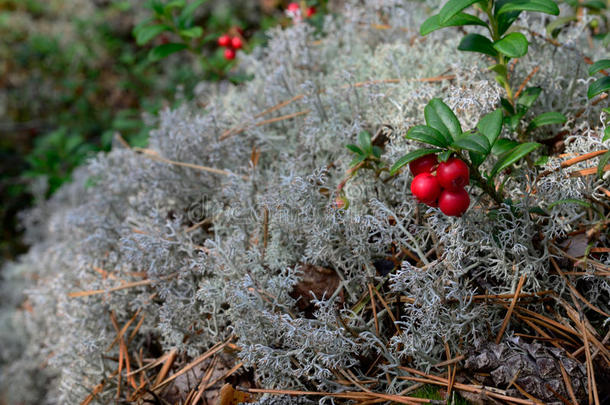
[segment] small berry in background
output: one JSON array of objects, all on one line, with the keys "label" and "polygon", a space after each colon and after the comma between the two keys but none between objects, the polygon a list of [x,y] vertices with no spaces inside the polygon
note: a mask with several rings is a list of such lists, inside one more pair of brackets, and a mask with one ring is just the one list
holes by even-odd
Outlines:
[{"label": "small berry in background", "polygon": [[236,54],[234,49],[228,48],[226,50],[225,48],[224,55],[225,59],[230,60],[236,59],[235,58]]}]

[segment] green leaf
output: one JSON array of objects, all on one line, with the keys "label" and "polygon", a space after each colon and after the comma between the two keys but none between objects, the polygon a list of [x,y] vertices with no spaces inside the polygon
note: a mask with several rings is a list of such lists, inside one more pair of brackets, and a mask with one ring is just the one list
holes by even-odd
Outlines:
[{"label": "green leaf", "polygon": [[542,126],[556,124],[562,124],[566,122],[567,118],[563,114],[556,112],[547,112],[539,115],[532,120],[528,126],[527,131],[529,131]]},{"label": "green leaf", "polygon": [[348,149],[352,152],[358,155],[366,155],[366,153],[361,149],[357,146],[353,144],[349,144],[345,146]]},{"label": "green leaf", "polygon": [[376,158],[380,158],[382,153],[382,149],[381,148],[377,146],[373,146],[372,148],[372,152],[373,154]]},{"label": "green leaf", "polygon": [[445,24],[449,19],[457,14],[466,8],[481,0],[449,0],[443,7],[439,13],[439,17],[440,23]]},{"label": "green leaf", "polygon": [[499,156],[503,154],[516,147],[519,143],[515,141],[508,139],[504,138],[500,138],[492,145],[492,149],[491,151],[493,155]]},{"label": "green leaf", "polygon": [[451,150],[445,150],[438,154],[438,161],[441,162],[447,162],[453,153]]},{"label": "green leaf", "polygon": [[534,163],[534,165],[538,166],[542,166],[548,162],[549,158],[549,156],[545,155],[541,155]]},{"label": "green leaf", "polygon": [[577,21],[577,17],[575,16],[563,16],[565,17],[561,17],[557,18],[547,25],[546,28],[547,34],[548,34],[555,37],[559,31],[558,30],[563,26],[568,24],[573,21]]},{"label": "green leaf", "polygon": [[472,163],[475,167],[479,167],[484,161],[486,157],[486,155],[479,153],[469,151],[469,156]]},{"label": "green leaf", "polygon": [[208,0],[195,0],[187,5],[182,11],[181,13],[181,17],[187,17],[192,16],[192,15],[197,8],[207,1]]},{"label": "green leaf", "polygon": [[610,139],[610,126],[607,126],[604,131],[604,135],[602,139],[602,142],[604,142]]},{"label": "green leaf", "polygon": [[184,37],[193,38],[198,38],[202,36],[203,34],[203,29],[198,26],[187,29],[179,31],[179,34]]},{"label": "green leaf", "polygon": [[503,117],[502,110],[498,109],[482,117],[477,125],[477,127],[482,134],[487,138],[489,145],[493,145],[501,132],[503,121]]},{"label": "green leaf", "polygon": [[164,5],[164,12],[166,13],[170,11],[171,9],[176,8],[183,8],[186,4],[185,0],[173,0]]},{"label": "green leaf", "polygon": [[583,206],[589,208],[593,207],[592,206],[589,202],[577,199],[561,199],[563,200],[559,200],[552,203],[547,206],[547,209],[551,209],[556,206],[562,204],[575,204]]},{"label": "green leaf", "polygon": [[487,138],[483,135],[476,133],[468,134],[456,139],[452,146],[455,147],[477,153],[480,153],[484,155],[488,154],[491,147],[489,142]]},{"label": "green leaf", "polygon": [[505,111],[511,115],[515,114],[515,111],[512,105],[506,98],[502,97],[500,98],[500,102]]},{"label": "green leaf", "polygon": [[494,65],[489,67],[488,69],[493,71],[499,74],[499,75],[506,76],[508,72],[507,67],[505,64],[496,64]]},{"label": "green leaf", "polygon": [[590,85],[588,89],[587,95],[589,99],[590,99],[602,93],[610,90],[610,76],[606,76],[597,80]]},{"label": "green leaf", "polygon": [[418,141],[432,145],[441,147],[445,147],[449,145],[449,143],[445,137],[437,130],[431,127],[422,125],[418,125],[411,128],[406,134],[406,138]]},{"label": "green leaf", "polygon": [[559,15],[559,9],[557,5],[554,1],[550,0],[513,0],[506,2],[497,12],[497,16],[508,12],[519,11],[523,11],[540,12],[552,15]]},{"label": "green leaf", "polygon": [[166,31],[170,31],[172,29],[168,26],[163,24],[158,24],[156,25],[147,26],[139,27],[135,27],[133,33],[137,44],[141,46],[147,43],[154,38],[160,34]]},{"label": "green leaf", "polygon": [[440,98],[433,98],[426,106],[424,110],[425,118],[427,125],[439,131],[449,142],[448,143],[460,135],[462,131],[460,124],[456,116],[446,104]]},{"label": "green leaf", "polygon": [[517,32],[513,32],[508,34],[493,44],[493,48],[505,55],[514,58],[518,58],[523,56],[527,54],[528,46],[528,42],[526,38],[523,34]]},{"label": "green leaf", "polygon": [[483,35],[471,33],[463,37],[458,47],[459,50],[473,52],[477,52],[489,55],[495,57],[499,54],[494,47],[492,41]]},{"label": "green leaf", "polygon": [[598,0],[590,0],[580,4],[584,7],[594,10],[599,11],[603,10],[607,8],[607,6],[604,1]]},{"label": "green leaf", "polygon": [[353,167],[357,165],[365,160],[366,160],[367,156],[365,155],[363,156],[358,156],[353,159],[350,163],[350,167]]},{"label": "green leaf", "polygon": [[604,171],[604,168],[610,159],[610,150],[609,150],[601,156],[600,159],[598,166],[597,172],[597,176],[601,179]]},{"label": "green leaf", "polygon": [[431,154],[435,154],[439,152],[439,149],[418,149],[407,154],[403,156],[395,162],[392,166],[390,170],[390,174],[395,174],[399,169],[413,161],[421,157]]},{"label": "green leaf", "polygon": [[514,148],[501,157],[492,169],[490,176],[492,178],[500,171],[506,168],[527,155],[536,149],[542,146],[541,144],[534,142],[527,143],[523,143]]},{"label": "green leaf", "polygon": [[538,98],[542,90],[540,87],[529,87],[523,91],[517,100],[516,105],[523,107],[520,112],[526,112],[533,104]]},{"label": "green leaf", "polygon": [[440,23],[440,19],[439,15],[434,15],[425,20],[424,22],[420,27],[420,34],[424,36],[436,30],[447,27],[456,26],[475,25],[484,26],[488,25],[483,21],[477,17],[469,14],[463,13],[459,13],[451,17],[446,23]]},{"label": "green leaf", "polygon": [[361,131],[358,136],[358,138],[359,144],[362,149],[367,152],[372,152],[371,137],[370,133],[366,131]]},{"label": "green leaf", "polygon": [[603,59],[597,61],[590,66],[588,72],[591,76],[601,71],[601,70],[610,69],[610,59]]},{"label": "green leaf", "polygon": [[173,53],[178,52],[187,48],[187,44],[177,43],[168,43],[166,44],[160,45],[152,49],[149,54],[149,59],[152,61],[157,61],[166,57]]}]

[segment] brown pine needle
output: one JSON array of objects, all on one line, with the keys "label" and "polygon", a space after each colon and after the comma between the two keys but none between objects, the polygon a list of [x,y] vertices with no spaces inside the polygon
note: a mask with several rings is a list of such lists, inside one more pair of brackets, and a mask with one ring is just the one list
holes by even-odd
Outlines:
[{"label": "brown pine needle", "polygon": [[[121,290],[135,287],[144,286],[152,284],[154,280],[150,279],[127,283],[123,285],[115,287],[109,289],[91,290],[75,292],[68,293],[68,297],[73,298],[84,297],[93,295],[97,295]],[[176,273],[163,277],[159,280],[168,280],[177,276],[179,274]]]},{"label": "brown pine needle", "polygon": [[433,367],[440,368],[457,363],[465,358],[465,356],[464,355],[460,355],[454,358],[433,365]]},{"label": "brown pine needle", "polygon": [[598,156],[602,155],[607,152],[607,149],[603,149],[605,150],[596,151],[584,154],[565,161],[560,164],[560,167],[565,168],[573,165],[583,161],[589,160]]},{"label": "brown pine needle", "polygon": [[[598,167],[592,167],[590,168],[573,171],[569,173],[570,177],[582,177],[596,174],[598,169],[596,168]],[[609,164],[605,166],[604,167],[602,171],[604,172],[610,170],[610,164]]]},{"label": "brown pine needle", "polygon": [[[174,161],[163,157],[159,155],[157,151],[145,148],[134,148],[134,151],[138,152],[145,156],[157,161],[177,166],[185,167],[208,172],[211,173],[229,176],[236,175],[233,173],[228,171],[206,166],[183,162]],[[239,176],[246,180],[248,176]]]},{"label": "brown pine needle", "polygon": [[513,382],[512,385],[515,386],[520,393],[538,405],[544,405],[544,403],[537,398],[528,393],[521,387],[515,382]]},{"label": "brown pine needle", "polygon": [[514,98],[516,101],[521,94],[527,84],[531,79],[534,75],[534,74],[538,72],[540,68],[539,66],[536,66],[532,71],[525,79],[521,84],[518,90],[515,94]]},{"label": "brown pine needle", "polygon": [[373,291],[377,296],[389,315],[397,332],[400,333],[400,330],[397,324],[397,321],[387,303],[375,288]]},{"label": "brown pine needle", "polygon": [[222,343],[218,343],[215,345],[205,353],[174,374],[170,377],[161,382],[154,385],[153,390],[156,390],[166,385],[181,375],[187,372],[196,366],[221,350],[228,344],[232,338],[231,336],[228,340]]},{"label": "brown pine needle", "polygon": [[106,350],[106,352],[109,352],[116,343],[121,339],[128,328],[131,324],[136,318],[139,314],[141,310],[142,309],[138,309],[138,310],[134,315],[123,327],[117,334],[117,335],[109,346]]},{"label": "brown pine needle", "polygon": [[370,298],[371,301],[374,318],[375,323],[375,327],[377,336],[380,336],[380,333],[378,320],[376,306],[373,294],[373,289],[371,283],[368,283],[368,286]]},{"label": "brown pine needle", "polygon": [[170,369],[174,362],[177,355],[177,351],[176,349],[172,349],[167,355],[167,357],[164,363],[162,368],[159,373],[156,377],[153,386],[156,386],[155,387],[160,384],[163,379],[165,379],[170,370]]},{"label": "brown pine needle", "polygon": [[353,399],[353,400],[362,399],[371,399],[371,397],[377,398],[409,405],[421,403],[430,403],[432,400],[419,398],[377,393],[371,392],[340,392],[342,393],[324,392],[307,391],[287,390],[261,389],[249,388],[245,388],[246,391],[252,393],[264,393],[282,395],[287,395],[300,396],[304,395],[321,396],[330,396],[338,398]]},{"label": "brown pine needle", "polygon": [[578,401],[577,400],[574,392],[572,383],[561,361],[559,363],[562,376],[567,391],[573,403],[573,405],[578,405]]},{"label": "brown pine needle", "polygon": [[512,300],[506,315],[496,338],[496,344],[499,344],[511,318],[513,311],[518,300],[519,294],[522,288],[526,278],[524,273],[520,278]]}]

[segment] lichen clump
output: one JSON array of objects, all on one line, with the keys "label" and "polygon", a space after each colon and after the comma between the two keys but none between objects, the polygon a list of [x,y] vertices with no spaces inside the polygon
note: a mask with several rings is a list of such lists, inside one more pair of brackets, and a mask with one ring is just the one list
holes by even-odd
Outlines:
[{"label": "lichen clump", "polygon": [[[445,342],[454,352],[467,350],[477,341],[494,340],[506,313],[504,306],[476,302],[474,294],[510,294],[525,275],[524,294],[550,290],[569,301],[569,289],[549,264],[553,246],[573,230],[595,222],[579,204],[556,204],[543,216],[531,216],[528,209],[568,198],[604,198],[599,188],[608,181],[589,177],[571,177],[559,169],[541,178],[524,164],[504,185],[504,192],[515,204],[497,207],[491,219],[488,207],[477,203],[477,190],[470,190],[474,203],[461,218],[449,218],[433,207],[425,211],[408,193],[411,178],[407,171],[385,183],[363,172],[344,186],[349,209],[336,209],[334,190],[349,168],[349,152],[345,147],[361,130],[384,131],[386,139],[382,159],[391,162],[418,146],[402,137],[410,127],[423,121],[423,108],[432,97],[440,97],[455,111],[466,130],[498,105],[502,90],[488,73],[485,60],[455,50],[458,41],[449,29],[420,38],[416,30],[437,4],[386,0],[349,3],[338,17],[328,17],[321,37],[306,22],[270,32],[269,46],[241,56],[241,67],[255,79],[241,86],[200,85],[198,100],[161,113],[147,151],[115,147],[111,153],[98,155],[49,201],[24,215],[32,250],[2,272],[0,355],[2,391],[15,403],[79,403],[117,367],[118,345],[110,346],[117,335],[112,318],[121,326],[133,319],[129,332],[142,319],[137,334],[126,336],[129,354],[142,349],[146,358],[176,349],[185,360],[194,358],[233,335],[239,357],[260,387],[337,391],[345,389],[334,374],[337,369],[351,369],[359,379],[377,359],[378,392],[398,393],[412,382],[398,378],[406,373],[397,367],[406,364],[424,369],[445,359]],[[576,155],[601,149],[600,107],[586,103],[586,70],[576,48],[588,40],[578,24],[564,34],[572,46],[558,47],[531,34],[529,54],[514,67],[513,78],[518,83],[542,60],[545,64],[530,82],[543,88],[542,104],[573,118],[566,125],[565,153]],[[316,266],[336,274],[338,288],[314,297],[293,294],[305,271]],[[358,300],[385,282],[386,291],[407,299],[392,303],[397,323],[377,301],[379,325]],[[587,288],[580,293],[604,311],[609,312],[610,283],[588,267]],[[544,34],[543,16],[531,15],[519,24]],[[117,395],[115,378],[95,396],[103,404]],[[559,310],[559,302],[547,301],[546,306],[533,302],[529,308],[540,313]],[[562,159],[552,155],[540,170],[557,168]],[[379,265],[390,255],[398,262],[382,272]],[[599,261],[610,266],[607,252]],[[584,161],[573,168],[588,167]]]}]

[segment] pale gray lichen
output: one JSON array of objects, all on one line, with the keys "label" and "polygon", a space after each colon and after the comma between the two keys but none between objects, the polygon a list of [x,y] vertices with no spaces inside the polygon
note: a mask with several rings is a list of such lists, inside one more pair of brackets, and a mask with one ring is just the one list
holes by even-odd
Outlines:
[{"label": "pale gray lichen", "polygon": [[[590,195],[602,199],[599,187],[608,181],[585,177],[570,177],[560,170],[539,179],[522,164],[506,182],[505,193],[515,202],[491,212],[480,204],[480,191],[470,189],[474,205],[461,219],[449,218],[433,208],[423,212],[409,195],[409,175],[405,173],[384,184],[363,172],[346,185],[350,209],[332,210],[333,191],[346,174],[350,157],[345,145],[354,142],[359,130],[391,129],[382,159],[390,163],[419,146],[402,138],[410,126],[423,123],[423,108],[432,97],[441,97],[454,109],[465,129],[474,127],[480,117],[497,106],[502,91],[486,71],[487,60],[455,50],[458,38],[452,29],[438,31],[421,40],[416,29],[438,2],[367,1],[364,6],[351,2],[340,17],[327,17],[324,37],[317,39],[307,23],[270,31],[269,46],[241,56],[241,68],[255,79],[239,87],[201,85],[197,92],[205,108],[194,102],[160,113],[158,128],[150,133],[150,149],[165,159],[219,169],[231,173],[219,174],[155,160],[154,155],[117,148],[90,161],[52,199],[23,216],[32,250],[18,262],[3,269],[0,358],[3,365],[0,383],[13,403],[79,403],[115,366],[116,347],[105,352],[116,335],[110,314],[123,326],[138,310],[144,321],[129,347],[140,348],[155,340],[164,352],[173,348],[192,358],[234,334],[245,366],[254,369],[257,382],[265,387],[343,390],[331,370],[361,364],[367,356],[382,357],[378,390],[396,394],[405,386],[399,366],[409,357],[416,366],[427,367],[443,358],[445,341],[458,347],[497,331],[505,314],[502,307],[474,304],[472,297],[480,288],[493,295],[513,292],[520,277],[527,274],[524,292],[552,289],[564,295],[564,284],[549,270],[549,243],[592,221],[578,205],[562,204],[551,208],[545,218],[528,215],[529,207],[546,207],[556,200]],[[519,83],[543,59],[546,64],[530,81],[545,88],[535,112],[556,109],[572,117],[584,107],[584,114],[571,120],[574,136],[566,138],[566,153],[577,155],[602,148],[598,118],[602,107],[585,104],[586,70],[573,47],[586,41],[579,25],[565,33],[575,46],[557,47],[531,35],[530,53],[515,66],[514,81]],[[420,268],[405,260],[388,278],[392,291],[411,299],[400,307],[399,334],[383,329],[377,337],[373,320],[352,308],[368,287],[387,279],[377,274],[373,262],[387,255],[391,245],[409,250],[424,264]],[[342,281],[344,306],[339,305],[338,295],[316,297],[317,311],[311,316],[301,313],[290,293],[299,280],[300,263],[331,267]],[[591,273],[585,295],[605,311],[609,310],[610,283]],[[151,283],[85,297],[69,297],[70,292],[112,289],[124,282],[141,281],[143,273]],[[116,394],[116,380],[111,380],[95,400],[102,404]],[[521,21],[537,33],[545,30],[539,17]],[[430,82],[417,79],[452,73],[456,79]],[[276,111],[260,116],[265,110],[287,100],[294,100]],[[558,168],[559,158],[552,156],[542,169]],[[296,117],[255,125],[265,119],[291,115]],[[437,246],[437,260],[426,256],[429,247]],[[385,24],[394,28],[380,30],[371,24]],[[383,309],[378,314],[383,321],[389,316]],[[366,371],[353,367],[357,378]],[[306,403],[300,398],[285,403]],[[600,261],[609,265],[608,253]],[[260,404],[277,403],[264,398]]]}]

